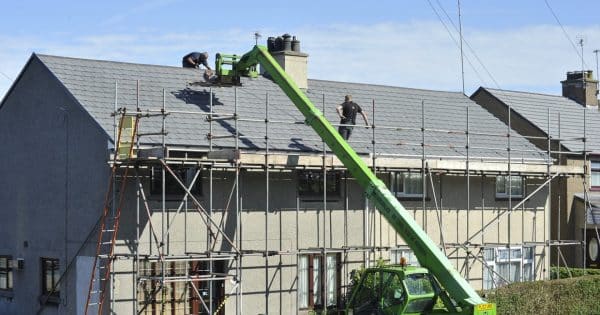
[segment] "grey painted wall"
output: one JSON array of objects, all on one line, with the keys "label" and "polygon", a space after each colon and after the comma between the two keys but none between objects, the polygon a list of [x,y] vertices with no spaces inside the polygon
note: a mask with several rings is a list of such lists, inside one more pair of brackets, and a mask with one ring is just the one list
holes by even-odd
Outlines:
[{"label": "grey painted wall", "polygon": [[[107,138],[105,134],[76,102],[34,55],[0,109],[0,145],[3,157],[0,166],[0,211],[3,218],[0,222],[0,254],[25,259],[25,270],[14,271],[14,298],[0,298],[0,314],[33,314],[40,308],[38,300],[41,294],[41,268],[40,257],[59,258],[61,274],[94,225],[102,207],[103,196],[108,178],[106,159]],[[61,303],[57,306],[47,306],[41,314],[60,314],[73,313],[76,293],[73,289],[75,281],[75,272],[69,272],[61,288]],[[94,255],[89,249],[82,251],[83,255]]]}]

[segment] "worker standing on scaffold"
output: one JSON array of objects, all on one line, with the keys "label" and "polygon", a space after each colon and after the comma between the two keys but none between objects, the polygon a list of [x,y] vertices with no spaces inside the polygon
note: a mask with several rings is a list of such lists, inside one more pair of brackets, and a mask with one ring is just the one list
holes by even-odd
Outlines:
[{"label": "worker standing on scaffold", "polygon": [[360,106],[356,103],[352,101],[352,96],[346,94],[344,103],[341,104],[336,107],[336,110],[341,120],[340,121],[341,126],[339,126],[338,131],[342,137],[347,141],[352,133],[353,127],[356,123],[356,117],[357,113],[361,114],[364,120],[366,125],[369,126],[367,115],[363,112]]}]

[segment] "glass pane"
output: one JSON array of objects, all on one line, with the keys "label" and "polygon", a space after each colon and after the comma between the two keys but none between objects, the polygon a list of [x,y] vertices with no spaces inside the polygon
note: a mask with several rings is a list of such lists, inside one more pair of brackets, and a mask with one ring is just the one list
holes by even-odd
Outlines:
[{"label": "glass pane", "polygon": [[418,295],[429,294],[433,292],[433,287],[429,278],[428,274],[413,274],[406,276],[405,282],[407,289],[410,294]]},{"label": "glass pane", "polygon": [[523,281],[532,281],[533,279],[533,270],[531,262],[523,265],[523,277],[524,277]]},{"label": "glass pane", "polygon": [[524,247],[523,250],[524,250],[524,254],[523,255],[524,259],[531,260],[534,258],[534,248],[532,247]]},{"label": "glass pane", "polygon": [[512,176],[511,179],[511,194],[514,196],[521,196],[522,194],[522,188],[523,186],[522,181],[522,177],[518,176]]},{"label": "glass pane", "polygon": [[520,248],[516,248],[518,249],[511,249],[511,259],[520,259],[522,253]]},{"label": "glass pane", "polygon": [[506,192],[506,177],[504,176],[497,176],[496,179],[496,193],[499,194],[505,194]]},{"label": "glass pane", "polygon": [[498,248],[497,251],[498,257],[496,258],[500,261],[501,260],[508,260],[509,256],[509,250],[505,248]]},{"label": "glass pane", "polygon": [[410,174],[406,174],[404,178],[405,194],[414,195],[418,195],[422,194],[423,189],[422,184],[423,186],[422,178],[421,174],[413,173],[408,173]]},{"label": "glass pane", "polygon": [[600,172],[598,171],[592,171],[591,174],[591,185],[594,186],[600,186]]},{"label": "glass pane", "polygon": [[494,253],[494,248],[485,248],[484,251],[484,260],[487,262],[492,262],[495,260]]},{"label": "glass pane", "polygon": [[8,282],[7,287],[8,289],[12,289],[13,287],[13,276],[12,272],[8,272],[7,276],[8,278]]},{"label": "glass pane", "polygon": [[53,285],[53,281],[52,274],[48,272],[46,272],[45,277],[45,288],[44,288],[46,293],[51,291]]},{"label": "glass pane", "polygon": [[298,262],[298,282],[299,308],[308,308],[308,285],[309,281],[308,276],[309,278],[308,271],[308,256],[300,256]]},{"label": "glass pane", "polygon": [[385,272],[382,275],[382,303],[384,308],[390,306],[402,304],[404,302],[405,296],[404,291],[401,280],[397,274]]},{"label": "glass pane", "polygon": [[7,273],[1,272],[0,273],[0,289],[8,289],[8,278]]},{"label": "glass pane", "polygon": [[8,268],[8,258],[6,257],[0,257],[0,269],[3,269]]},{"label": "glass pane", "polygon": [[316,256],[313,259],[313,293],[314,291],[313,302],[315,304],[321,304],[322,298],[321,299],[322,294],[321,289],[321,280],[320,282],[321,276],[320,277],[321,272],[320,267],[321,261],[320,257]]},{"label": "glass pane", "polygon": [[595,160],[597,161],[591,161],[591,166],[592,170],[596,170],[600,169],[600,160]]},{"label": "glass pane", "polygon": [[483,289],[485,290],[494,288],[494,280],[493,282],[494,277],[493,270],[494,270],[493,266],[483,266]]},{"label": "glass pane", "polygon": [[337,263],[336,254],[327,255],[327,304],[328,306],[337,304],[337,272],[336,267]]},{"label": "glass pane", "polygon": [[404,177],[402,173],[395,173],[396,188],[396,192],[404,193]]}]

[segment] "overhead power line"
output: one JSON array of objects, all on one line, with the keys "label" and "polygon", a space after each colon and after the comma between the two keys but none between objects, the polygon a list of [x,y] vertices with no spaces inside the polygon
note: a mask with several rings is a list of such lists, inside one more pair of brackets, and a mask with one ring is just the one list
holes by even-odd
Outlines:
[{"label": "overhead power line", "polygon": [[2,71],[0,71],[0,75],[1,74],[10,81],[11,81],[11,82],[15,80],[13,79],[6,74]]},{"label": "overhead power line", "polygon": [[[467,48],[484,70],[488,76],[493,82],[495,84],[496,88],[501,89],[500,85],[498,83],[495,78],[480,58],[472,47],[464,37],[463,36],[463,41]],[[454,22],[442,5],[439,0],[435,0],[440,8],[453,27],[455,31],[459,32],[459,30]]]},{"label": "overhead power line", "polygon": [[[432,10],[451,38],[458,48],[461,46],[450,30],[431,2],[430,0],[427,0]],[[486,86],[485,81],[467,56],[465,56],[465,58],[467,62],[481,82]]]},{"label": "overhead power line", "polygon": [[579,51],[574,41],[571,39],[563,25],[560,21],[558,17],[550,5],[548,1],[549,0],[544,0],[545,3],[547,7],[562,30],[563,33],[566,38],[570,43],[572,47],[579,57],[580,58],[582,59],[585,66],[586,68],[588,64],[586,64],[583,56]]}]

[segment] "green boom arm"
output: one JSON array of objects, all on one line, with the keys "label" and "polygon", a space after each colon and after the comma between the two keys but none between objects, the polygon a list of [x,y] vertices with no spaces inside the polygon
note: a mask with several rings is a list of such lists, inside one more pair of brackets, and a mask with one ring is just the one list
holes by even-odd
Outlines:
[{"label": "green boom arm", "polygon": [[269,53],[266,47],[257,45],[249,52],[244,55],[236,65],[238,70],[249,68],[259,63],[279,86],[306,118],[306,122],[314,129],[365,190],[367,196],[377,207],[379,211],[402,237],[418,258],[419,262],[433,274],[456,302],[467,312],[472,311],[476,305],[485,303],[468,283],[453,267],[445,255],[439,250],[437,246],[420,227],[387,188],[385,184],[375,176],[366,164],[339,134],[324,116],[290,78]]}]

